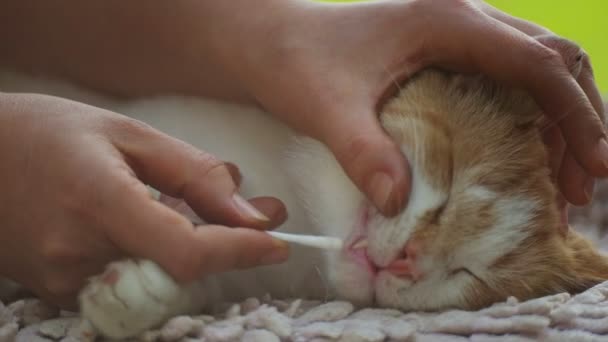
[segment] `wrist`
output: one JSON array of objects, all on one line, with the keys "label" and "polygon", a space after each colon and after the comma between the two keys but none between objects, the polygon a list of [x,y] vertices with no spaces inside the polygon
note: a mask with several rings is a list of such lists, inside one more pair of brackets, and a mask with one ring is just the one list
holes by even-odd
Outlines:
[{"label": "wrist", "polygon": [[[253,2],[249,0],[236,0],[228,2],[209,1],[205,6],[205,16],[211,19],[201,24],[199,32],[205,32],[197,42],[197,48],[207,54],[205,58],[211,59],[211,64],[216,65],[237,89],[241,96],[240,101],[255,102],[255,95],[252,90],[259,87],[264,83],[262,78],[266,79],[269,74],[274,75],[279,72],[281,61],[286,58],[291,44],[298,39],[297,29],[311,16],[307,12],[319,5],[311,1],[291,0],[264,0]],[[208,72],[199,76],[208,79]]]}]

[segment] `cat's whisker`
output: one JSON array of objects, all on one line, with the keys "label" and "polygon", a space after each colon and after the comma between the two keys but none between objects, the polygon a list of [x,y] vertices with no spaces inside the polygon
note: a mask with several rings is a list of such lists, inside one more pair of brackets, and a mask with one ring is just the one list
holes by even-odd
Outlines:
[{"label": "cat's whisker", "polygon": [[330,288],[326,280],[323,276],[323,274],[318,266],[315,265],[315,269],[323,286],[324,292],[325,290],[324,302],[326,302],[329,300],[330,296]]},{"label": "cat's whisker", "polygon": [[397,77],[392,73],[389,70],[385,65],[380,65],[380,67],[390,78],[392,82],[395,86],[399,93],[402,89],[401,85]]},{"label": "cat's whisker", "polygon": [[551,128],[559,125],[559,121],[563,120],[565,118],[574,113],[569,112],[571,113],[565,113],[562,115],[554,119],[549,120],[543,125],[538,129],[541,134],[545,132]]}]

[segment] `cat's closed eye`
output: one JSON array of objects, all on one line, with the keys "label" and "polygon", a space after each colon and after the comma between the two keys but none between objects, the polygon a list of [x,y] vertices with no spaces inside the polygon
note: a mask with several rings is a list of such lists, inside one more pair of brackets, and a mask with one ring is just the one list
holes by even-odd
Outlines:
[{"label": "cat's closed eye", "polygon": [[433,224],[438,224],[441,217],[441,216],[445,210],[446,206],[447,206],[448,200],[447,200],[444,202],[432,212],[430,223]]},{"label": "cat's closed eye", "polygon": [[465,267],[459,267],[448,271],[448,277],[455,277],[460,275],[464,275],[469,276],[476,279],[477,280],[482,283],[485,283],[482,279],[469,269]]}]

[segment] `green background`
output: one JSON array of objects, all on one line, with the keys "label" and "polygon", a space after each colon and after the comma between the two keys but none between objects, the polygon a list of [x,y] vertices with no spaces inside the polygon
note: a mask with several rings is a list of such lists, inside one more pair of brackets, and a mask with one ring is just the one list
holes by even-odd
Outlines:
[{"label": "green background", "polygon": [[[596,80],[602,92],[608,96],[608,0],[488,0],[487,2],[515,16],[529,20],[548,28],[557,34],[575,41],[581,45],[590,55],[594,68]],[[358,0],[325,0],[339,2],[356,1]]]}]

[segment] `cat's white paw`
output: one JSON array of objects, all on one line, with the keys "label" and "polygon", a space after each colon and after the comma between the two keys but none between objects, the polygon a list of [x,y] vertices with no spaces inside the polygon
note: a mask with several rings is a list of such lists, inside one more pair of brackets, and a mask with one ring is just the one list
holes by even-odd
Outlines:
[{"label": "cat's white paw", "polygon": [[190,311],[193,307],[191,292],[187,287],[178,285],[174,280],[155,263],[145,260],[127,260],[110,263],[102,275],[92,278],[89,283],[82,291],[79,297],[82,315],[88,320],[104,335],[111,338],[123,338],[135,336],[147,329],[157,326],[172,316]]}]

